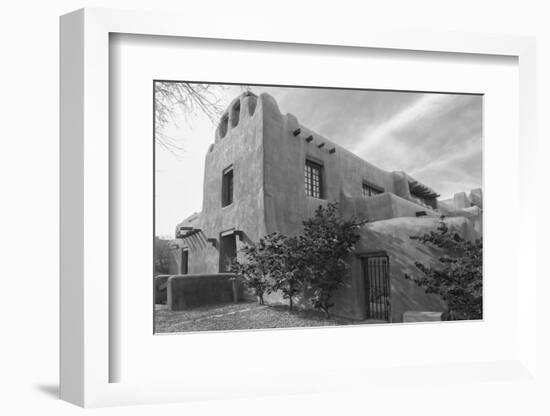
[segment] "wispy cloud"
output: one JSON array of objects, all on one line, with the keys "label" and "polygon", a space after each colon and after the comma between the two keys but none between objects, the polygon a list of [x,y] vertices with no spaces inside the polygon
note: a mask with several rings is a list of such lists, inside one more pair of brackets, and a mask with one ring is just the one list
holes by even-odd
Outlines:
[{"label": "wispy cloud", "polygon": [[431,94],[429,95],[422,95],[412,104],[394,115],[386,121],[380,124],[375,128],[366,132],[362,139],[355,146],[352,150],[359,155],[365,154],[379,146],[385,140],[391,138],[392,134],[396,132],[404,129],[412,125],[422,118],[428,115],[433,116],[443,108],[447,104],[455,99],[455,95]]},{"label": "wispy cloud", "polygon": [[427,164],[413,168],[410,173],[414,175],[424,174],[430,172],[438,171],[442,169],[447,169],[457,164],[457,163],[467,161],[475,157],[481,159],[481,148],[479,144],[482,138],[478,136],[477,140],[472,140],[464,146],[462,150],[460,151],[444,155],[440,158],[432,161]]}]

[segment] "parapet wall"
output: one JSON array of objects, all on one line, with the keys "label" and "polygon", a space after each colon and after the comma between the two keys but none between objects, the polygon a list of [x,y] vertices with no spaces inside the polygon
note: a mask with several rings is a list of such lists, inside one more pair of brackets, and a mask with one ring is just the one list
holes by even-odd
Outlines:
[{"label": "parapet wall", "polygon": [[440,216],[438,212],[403,198],[391,193],[384,193],[366,198],[362,197],[346,198],[341,199],[340,209],[343,216],[366,220],[372,222],[401,217],[435,217]]},{"label": "parapet wall", "polygon": [[477,189],[473,189],[469,192],[460,192],[453,195],[453,197],[448,199],[439,201],[439,207],[442,212],[446,214],[451,214],[459,211],[465,209],[475,206],[483,210],[483,194],[482,189],[478,188]]}]

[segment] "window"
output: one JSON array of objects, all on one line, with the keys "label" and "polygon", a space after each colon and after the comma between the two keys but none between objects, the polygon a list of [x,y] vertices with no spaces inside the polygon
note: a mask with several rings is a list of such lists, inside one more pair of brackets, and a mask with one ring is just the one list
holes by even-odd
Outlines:
[{"label": "window", "polygon": [[321,199],[323,197],[322,188],[322,166],[312,161],[306,160],[305,167],[305,189],[306,195],[312,197]]},{"label": "window", "polygon": [[232,108],[231,121],[231,125],[232,127],[236,127],[237,126],[239,122],[240,112],[240,101],[236,101],[238,102],[234,104]]},{"label": "window", "polygon": [[222,184],[222,207],[230,205],[233,201],[233,168],[234,167],[230,166],[223,171]]},{"label": "window", "polygon": [[251,94],[249,94],[248,97],[248,106],[249,114],[251,117],[254,113],[256,108],[257,102],[257,98],[255,95]]},{"label": "window", "polygon": [[219,127],[219,130],[220,138],[224,138],[227,133],[228,125],[228,116],[226,113],[221,119]]},{"label": "window", "polygon": [[370,197],[374,195],[380,194],[384,192],[383,188],[381,188],[372,184],[363,182],[362,187],[362,193],[363,197]]}]

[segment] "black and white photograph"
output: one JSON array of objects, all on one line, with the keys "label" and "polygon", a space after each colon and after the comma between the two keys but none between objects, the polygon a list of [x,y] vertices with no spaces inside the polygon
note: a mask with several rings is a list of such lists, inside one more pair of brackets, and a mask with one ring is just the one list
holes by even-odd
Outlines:
[{"label": "black and white photograph", "polygon": [[467,320],[483,320],[482,170],[483,96],[475,94],[433,93],[292,86],[243,85],[163,80],[154,80],[154,174],[155,178],[154,292],[155,333],[170,333]]}]

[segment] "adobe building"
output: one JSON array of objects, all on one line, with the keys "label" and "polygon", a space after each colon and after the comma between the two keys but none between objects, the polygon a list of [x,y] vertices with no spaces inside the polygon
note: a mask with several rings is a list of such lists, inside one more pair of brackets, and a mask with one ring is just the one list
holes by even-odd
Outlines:
[{"label": "adobe building", "polygon": [[[336,304],[331,313],[355,319],[373,319],[396,322],[402,321],[404,313],[409,311],[444,312],[446,304],[434,295],[427,295],[412,282],[404,279],[404,273],[416,274],[415,260],[429,264],[442,255],[408,238],[436,228],[442,212],[439,208],[438,195],[434,190],[404,172],[389,172],[375,166],[304,126],[291,114],[282,115],[274,98],[266,93],[256,96],[248,91],[235,99],[221,118],[215,134],[215,141],[206,154],[202,211],[192,215],[176,226],[173,244],[174,261],[171,268],[173,274],[202,274],[209,275],[226,272],[228,259],[234,257],[242,246],[253,244],[268,233],[276,232],[291,236],[301,232],[304,220],[310,218],[319,205],[337,201],[341,215],[369,220],[359,231],[361,238],[350,261],[352,273],[335,298]],[[477,190],[466,200],[444,204],[444,213],[449,216],[448,225],[468,238],[480,237],[481,191]],[[284,302],[278,294],[266,297],[267,302]],[[461,214],[464,209],[470,209],[469,216]]]}]

